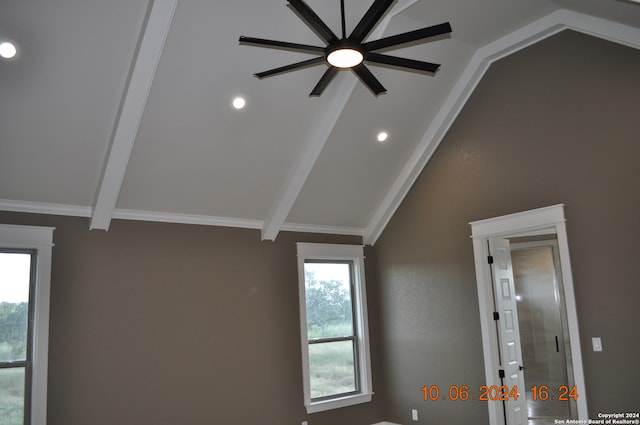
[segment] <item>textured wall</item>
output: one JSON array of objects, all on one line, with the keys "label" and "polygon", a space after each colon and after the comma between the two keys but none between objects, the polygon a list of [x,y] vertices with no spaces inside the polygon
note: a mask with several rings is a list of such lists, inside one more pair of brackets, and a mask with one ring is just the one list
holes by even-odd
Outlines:
[{"label": "textured wall", "polygon": [[[419,408],[421,424],[479,424],[488,422],[486,406],[476,401],[423,401],[420,387],[434,384],[447,391],[450,385],[468,385],[473,389],[485,383],[475,275],[469,222],[560,203],[565,203],[590,416],[595,417],[600,412],[637,411],[640,370],[634,364],[640,356],[637,313],[640,290],[637,267],[640,250],[640,130],[637,107],[640,96],[640,52],[568,30],[493,64],[375,246],[380,295],[384,369],[388,395],[387,420],[410,424],[410,408]],[[598,353],[591,351],[591,340],[600,335],[605,351]]]},{"label": "textured wall", "polygon": [[[313,425],[369,425],[383,420],[381,397],[376,395],[372,403],[307,416],[303,406],[299,323],[296,242],[362,243],[359,237],[311,235],[282,232],[276,242],[261,242],[258,230],[122,221],[114,220],[109,231],[88,231],[88,219],[0,213],[0,223],[55,226],[51,299],[48,425],[300,424],[304,419]],[[375,356],[378,350],[375,291],[370,296],[374,383],[379,382],[379,363]],[[368,280],[374,286],[376,280],[372,275]],[[372,274],[370,258],[366,263]]]}]

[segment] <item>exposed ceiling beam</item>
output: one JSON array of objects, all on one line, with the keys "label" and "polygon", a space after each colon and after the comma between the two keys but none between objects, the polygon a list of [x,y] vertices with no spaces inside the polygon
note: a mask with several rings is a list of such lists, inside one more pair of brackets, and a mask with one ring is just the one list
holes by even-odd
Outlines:
[{"label": "exposed ceiling beam", "polygon": [[603,19],[566,10],[558,10],[477,50],[411,156],[373,216],[364,233],[364,244],[374,245],[380,235],[444,137],[468,99],[487,70],[493,62],[566,29],[571,29],[631,47],[640,49],[640,29],[619,24]]},{"label": "exposed ceiling beam", "polygon": [[90,229],[97,229],[108,230],[133,147],[156,70],[173,17],[178,0],[151,0],[149,6],[146,22],[141,33],[138,49],[130,71],[129,80],[122,99],[119,113],[112,133],[111,142],[103,167],[101,178],[96,193],[90,225]]},{"label": "exposed ceiling beam", "polygon": [[[264,221],[262,232],[262,240],[274,240],[283,226],[290,212],[327,141],[353,92],[358,80],[351,75],[342,75],[334,96],[329,103],[329,107],[323,116],[316,121],[307,139],[307,144],[291,170],[285,184]],[[393,8],[377,26],[370,36],[371,39],[377,39],[381,37],[388,26],[391,19],[419,0],[399,0],[397,6]]]},{"label": "exposed ceiling beam", "polygon": [[329,101],[329,107],[326,112],[316,120],[307,140],[307,144],[291,170],[280,193],[264,221],[262,232],[262,240],[275,240],[317,160],[323,148],[345,107],[357,82],[352,75],[343,74],[338,76],[336,95]]}]

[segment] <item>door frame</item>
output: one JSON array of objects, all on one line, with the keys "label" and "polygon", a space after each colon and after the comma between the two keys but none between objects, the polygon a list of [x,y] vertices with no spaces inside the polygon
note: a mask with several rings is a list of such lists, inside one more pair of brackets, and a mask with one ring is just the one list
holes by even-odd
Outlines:
[{"label": "door frame", "polygon": [[[489,238],[503,237],[530,236],[555,234],[558,242],[558,251],[563,282],[572,359],[574,380],[578,392],[577,407],[578,419],[587,420],[588,416],[586,394],[575,299],[564,213],[564,203],[547,207],[471,222],[472,234],[481,326],[486,381],[487,385],[500,385],[499,370],[499,346],[493,318],[494,301],[490,266],[487,260],[489,255],[488,242]],[[506,425],[501,401],[488,401],[490,425]]]}]

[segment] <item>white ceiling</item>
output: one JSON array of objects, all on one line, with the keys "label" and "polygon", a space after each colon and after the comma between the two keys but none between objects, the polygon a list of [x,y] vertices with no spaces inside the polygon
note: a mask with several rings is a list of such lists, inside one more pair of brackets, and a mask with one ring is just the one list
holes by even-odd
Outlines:
[{"label": "white ceiling", "polygon": [[[273,240],[282,229],[363,235],[365,242],[373,244],[491,62],[568,27],[640,49],[640,3],[618,0],[398,0],[368,39],[372,39],[450,21],[453,34],[431,42],[394,50],[393,55],[443,64],[434,76],[371,65],[370,69],[389,91],[376,98],[350,71],[341,72],[319,99],[307,97],[326,68],[322,65],[259,80],[252,74],[309,58],[300,53],[238,44],[241,35],[323,46],[320,40],[282,0],[240,0],[224,2],[205,0],[27,0],[0,2],[0,40],[12,40],[18,47],[17,57],[0,61],[0,210],[89,216],[92,229],[108,229],[111,218],[121,218],[260,228],[264,239]],[[307,4],[337,33],[340,27],[339,1],[307,0]],[[346,0],[347,28],[353,28],[373,0]],[[238,112],[229,105],[236,94],[247,98],[247,106]],[[381,129],[391,134],[384,144],[375,140]]]}]

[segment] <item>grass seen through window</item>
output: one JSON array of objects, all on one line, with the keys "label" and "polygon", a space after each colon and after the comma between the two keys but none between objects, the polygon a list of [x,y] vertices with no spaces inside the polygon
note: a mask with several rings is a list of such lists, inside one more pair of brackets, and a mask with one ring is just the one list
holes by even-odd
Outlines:
[{"label": "grass seen through window", "polygon": [[0,369],[0,425],[23,425],[24,423],[25,372],[24,368],[11,368],[9,369]]}]

